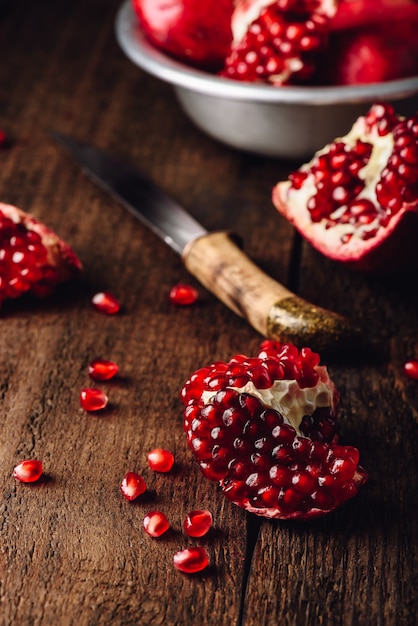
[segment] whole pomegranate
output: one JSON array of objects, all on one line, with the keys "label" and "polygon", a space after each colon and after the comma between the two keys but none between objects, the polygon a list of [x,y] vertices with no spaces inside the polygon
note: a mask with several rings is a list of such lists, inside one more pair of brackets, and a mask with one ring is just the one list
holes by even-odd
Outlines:
[{"label": "whole pomegranate", "polygon": [[212,71],[216,71],[221,68],[228,51],[232,37],[231,26],[231,18],[233,10],[233,0],[218,0],[214,2],[206,0],[132,0],[133,7],[143,31],[154,45],[188,64]]},{"label": "whole pomegranate", "polygon": [[81,263],[69,246],[65,243],[49,228],[34,217],[13,206],[0,203],[0,304],[7,298],[16,298],[27,292],[40,296],[45,296],[50,294],[58,283],[65,281],[78,274],[81,270]]},{"label": "whole pomegranate", "polygon": [[366,472],[359,464],[359,451],[353,447],[339,445],[335,428],[336,418],[337,392],[325,366],[320,365],[320,356],[307,348],[299,349],[293,345],[267,340],[261,344],[259,353],[253,358],[238,354],[226,362],[216,362],[195,372],[186,382],[180,394],[185,405],[184,426],[188,443],[205,477],[220,484],[223,493],[229,500],[255,514],[271,518],[288,519],[305,519],[326,514],[355,495],[367,478]]},{"label": "whole pomegranate", "polygon": [[347,135],[337,139],[316,153],[312,160],[290,175],[288,180],[279,182],[273,190],[273,203],[281,214],[288,219],[313,246],[326,256],[337,261],[341,261],[356,269],[379,273],[415,269],[418,265],[416,246],[418,235],[418,113],[409,118],[398,116],[390,104],[374,104],[366,115],[359,117]]},{"label": "whole pomegranate", "polygon": [[338,85],[380,82],[418,75],[418,3],[413,0],[341,0],[337,13],[331,21],[331,29],[327,51],[319,67],[318,82]]}]

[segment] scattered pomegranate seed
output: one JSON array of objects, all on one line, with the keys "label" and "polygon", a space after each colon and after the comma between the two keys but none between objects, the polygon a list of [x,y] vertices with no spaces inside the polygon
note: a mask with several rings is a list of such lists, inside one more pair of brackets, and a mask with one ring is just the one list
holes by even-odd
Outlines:
[{"label": "scattered pomegranate seed", "polygon": [[120,304],[113,294],[109,292],[99,292],[93,296],[92,301],[94,308],[100,312],[108,315],[112,315],[117,314],[120,310]]},{"label": "scattered pomegranate seed", "polygon": [[213,518],[211,513],[207,510],[196,510],[190,512],[187,516],[184,522],[183,526],[186,534],[191,537],[200,537],[204,536],[208,532],[211,527]]},{"label": "scattered pomegranate seed", "polygon": [[142,476],[134,472],[128,472],[123,479],[120,488],[121,492],[126,500],[131,501],[137,498],[137,497],[145,492],[147,487],[145,481]]},{"label": "scattered pomegranate seed", "polygon": [[157,448],[150,451],[147,458],[149,466],[152,470],[160,472],[166,472],[170,471],[174,463],[174,455],[166,449]]},{"label": "scattered pomegranate seed", "polygon": [[15,467],[13,471],[13,476],[21,482],[28,483],[35,482],[41,477],[43,470],[42,462],[39,460],[24,460]]},{"label": "scattered pomegranate seed", "polygon": [[112,378],[117,374],[119,369],[117,364],[109,360],[100,359],[96,359],[91,361],[88,368],[88,373],[92,379],[101,381],[108,380]]},{"label": "scattered pomegranate seed", "polygon": [[409,360],[411,361],[407,361],[404,365],[404,373],[410,378],[416,380],[418,380],[418,360]]},{"label": "scattered pomegranate seed", "polygon": [[177,284],[171,288],[169,296],[171,303],[178,306],[187,306],[193,304],[197,301],[198,297],[198,293],[196,289],[190,285],[186,284]]},{"label": "scattered pomegranate seed", "polygon": [[102,390],[93,388],[82,388],[80,395],[80,405],[84,410],[89,412],[102,410],[107,406],[108,402],[108,397]]},{"label": "scattered pomegranate seed", "polygon": [[176,553],[173,559],[174,567],[179,570],[186,573],[195,573],[201,571],[207,567],[209,562],[206,552],[203,547],[192,547]]},{"label": "scattered pomegranate seed", "polygon": [[169,529],[170,525],[168,520],[164,513],[160,511],[154,511],[149,513],[145,516],[143,524],[145,532],[152,537],[159,537],[165,533]]}]

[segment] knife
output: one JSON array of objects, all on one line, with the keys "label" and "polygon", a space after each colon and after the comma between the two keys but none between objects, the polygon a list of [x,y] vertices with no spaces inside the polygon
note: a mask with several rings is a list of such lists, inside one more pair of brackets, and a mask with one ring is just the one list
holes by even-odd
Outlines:
[{"label": "knife", "polygon": [[179,254],[187,270],[203,285],[239,316],[243,317],[264,337],[293,343],[320,351],[332,350],[349,347],[359,334],[358,330],[344,317],[315,305],[296,295],[264,273],[241,250],[233,234],[222,231],[209,232],[160,188],[144,173],[127,161],[66,135],[56,132],[50,132],[51,138],[74,159],[88,177],[105,190]]}]

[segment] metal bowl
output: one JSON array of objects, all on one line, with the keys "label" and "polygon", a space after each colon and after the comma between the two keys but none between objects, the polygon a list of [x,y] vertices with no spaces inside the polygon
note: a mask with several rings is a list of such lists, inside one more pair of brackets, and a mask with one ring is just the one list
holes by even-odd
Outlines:
[{"label": "metal bowl", "polygon": [[365,113],[372,103],[378,101],[393,102],[398,113],[409,115],[418,110],[418,77],[367,85],[332,87],[279,87],[250,83],[242,83],[219,77],[194,69],[166,55],[157,49],[144,37],[129,0],[125,0],[116,17],[116,37],[123,51],[135,64],[150,74],[172,85],[182,108],[194,123],[202,130],[215,139],[234,148],[268,156],[295,159],[305,158],[334,138],[345,134],[359,115]]}]

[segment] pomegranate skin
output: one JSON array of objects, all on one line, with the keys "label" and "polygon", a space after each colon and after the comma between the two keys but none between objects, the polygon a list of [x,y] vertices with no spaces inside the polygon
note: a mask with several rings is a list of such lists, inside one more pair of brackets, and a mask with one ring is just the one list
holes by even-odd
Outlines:
[{"label": "pomegranate skin", "polygon": [[[323,255],[358,271],[382,275],[414,271],[418,266],[418,256],[416,252],[416,242],[418,238],[418,187],[413,173],[418,171],[418,114],[407,119],[396,115],[392,106],[387,104],[377,104],[372,106],[368,113],[357,120],[348,134],[336,140],[315,154],[312,160],[290,175],[288,181],[281,181],[273,188],[272,201],[279,213],[288,220],[309,243]],[[368,203],[371,208],[360,219],[351,208],[358,209],[359,202]],[[337,152],[334,170],[329,166],[334,158],[333,151]],[[340,181],[343,177],[349,181],[342,190]],[[357,159],[356,151],[363,152],[362,161]],[[355,168],[356,174],[349,177],[349,168]],[[403,178],[408,171],[409,180]],[[349,158],[354,159],[349,166]]]},{"label": "pomegranate skin", "polygon": [[132,6],[140,24],[148,39],[157,47],[179,59],[191,65],[210,71],[217,71],[222,65],[232,39],[231,24],[231,17],[233,9],[233,0],[218,0],[214,2],[207,0],[173,0],[169,2],[165,0],[132,0]]}]

